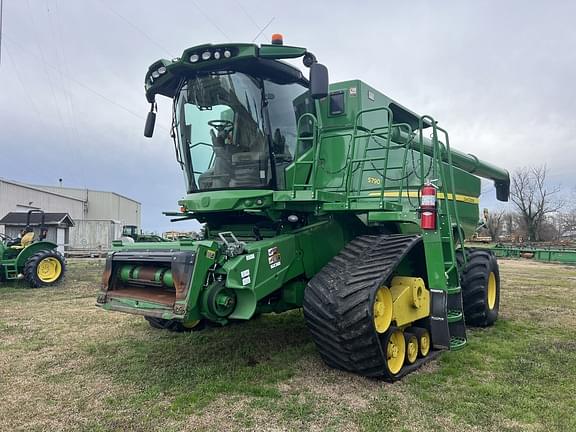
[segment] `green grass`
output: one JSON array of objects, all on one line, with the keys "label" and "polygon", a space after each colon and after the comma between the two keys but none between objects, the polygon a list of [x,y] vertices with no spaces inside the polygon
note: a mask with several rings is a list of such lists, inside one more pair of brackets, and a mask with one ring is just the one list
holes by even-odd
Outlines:
[{"label": "green grass", "polygon": [[27,289],[18,284],[0,288],[0,430],[108,430],[217,431],[225,430],[428,431],[576,431],[576,296],[575,267],[519,261],[502,261],[501,270],[503,282],[501,318],[493,328],[469,331],[469,345],[461,351],[447,353],[397,383],[389,384],[330,369],[321,362],[308,335],[301,311],[265,316],[247,323],[186,334],[174,334],[151,329],[141,317],[105,312],[94,306],[102,262],[81,260],[71,262],[65,283],[55,289]]}]

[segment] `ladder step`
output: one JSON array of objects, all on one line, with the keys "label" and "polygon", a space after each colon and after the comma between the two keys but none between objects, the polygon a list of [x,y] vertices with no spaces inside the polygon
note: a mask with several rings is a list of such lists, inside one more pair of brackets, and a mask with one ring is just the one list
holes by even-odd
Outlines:
[{"label": "ladder step", "polygon": [[448,322],[450,322],[450,323],[459,321],[463,319],[463,315],[462,311],[456,310],[448,310],[447,315]]},{"label": "ladder step", "polygon": [[450,340],[450,350],[457,350],[463,348],[466,344],[467,343],[466,339],[459,337],[451,337]]},{"label": "ladder step", "polygon": [[461,291],[461,287],[459,286],[455,287],[449,287],[447,288],[447,292],[449,295],[456,294],[460,293]]}]

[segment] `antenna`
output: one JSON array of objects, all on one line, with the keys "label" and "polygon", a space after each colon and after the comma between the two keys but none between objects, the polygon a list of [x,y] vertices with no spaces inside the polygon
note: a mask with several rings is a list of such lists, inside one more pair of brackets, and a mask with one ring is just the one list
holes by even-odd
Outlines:
[{"label": "antenna", "polygon": [[259,32],[254,38],[252,41],[253,42],[255,42],[269,25],[274,21],[275,17],[272,17],[268,22]]}]

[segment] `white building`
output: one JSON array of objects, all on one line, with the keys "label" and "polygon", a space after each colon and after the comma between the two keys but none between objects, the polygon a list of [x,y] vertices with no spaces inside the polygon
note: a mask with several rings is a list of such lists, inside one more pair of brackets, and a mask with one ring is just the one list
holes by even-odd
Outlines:
[{"label": "white building", "polygon": [[[106,250],[110,248],[112,240],[119,238],[123,224],[141,226],[141,204],[134,200],[114,192],[98,191],[87,189],[34,185],[30,185],[10,180],[0,178],[0,218],[11,212],[26,212],[31,209],[39,209],[45,212],[60,213],[67,213],[75,224],[70,229],[66,247],[67,252]],[[4,233],[4,226],[0,225],[0,232]]]}]

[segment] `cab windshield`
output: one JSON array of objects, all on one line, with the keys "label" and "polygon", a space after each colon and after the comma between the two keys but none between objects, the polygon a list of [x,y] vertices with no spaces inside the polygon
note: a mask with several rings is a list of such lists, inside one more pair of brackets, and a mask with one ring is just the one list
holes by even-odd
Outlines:
[{"label": "cab windshield", "polygon": [[[185,174],[188,192],[224,189],[274,188],[276,184],[283,182],[285,168],[292,160],[296,143],[297,116],[310,109],[312,103],[307,97],[307,88],[299,84],[276,84],[238,72],[221,72],[192,78],[183,82],[175,99],[174,110],[174,131],[177,141],[178,157]],[[295,104],[303,105],[307,107],[297,109]]]}]

